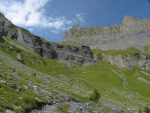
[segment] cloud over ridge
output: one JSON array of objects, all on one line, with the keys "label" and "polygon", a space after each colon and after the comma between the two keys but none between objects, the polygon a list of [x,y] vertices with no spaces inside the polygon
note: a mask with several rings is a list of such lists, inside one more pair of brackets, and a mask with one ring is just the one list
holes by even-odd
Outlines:
[{"label": "cloud over ridge", "polygon": [[14,0],[1,0],[0,3],[0,11],[2,11],[6,16],[9,19],[15,24],[24,27],[36,27],[47,28],[51,30],[53,32],[57,32],[57,31],[66,29],[66,25],[67,26],[73,23],[71,22],[73,21],[68,20],[64,17],[47,17],[45,13],[45,8],[47,3],[52,1],[50,0],[26,0],[22,1]]}]

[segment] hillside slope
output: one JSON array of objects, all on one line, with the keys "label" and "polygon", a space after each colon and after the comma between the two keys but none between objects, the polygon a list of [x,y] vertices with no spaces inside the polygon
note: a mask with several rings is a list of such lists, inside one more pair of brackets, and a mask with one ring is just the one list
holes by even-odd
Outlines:
[{"label": "hillside slope", "polygon": [[[92,50],[89,47],[72,43],[50,43],[39,37],[34,35],[27,31],[14,25],[9,21],[1,13],[0,18],[0,113],[70,113],[139,113],[144,112],[149,113],[150,101],[150,93],[148,89],[150,89],[150,85],[149,56],[149,47],[147,46],[144,53],[136,49],[132,49],[112,51],[102,51],[98,49]],[[132,63],[133,58],[137,62],[142,60],[147,67],[142,68],[135,65],[128,69],[120,68],[124,62],[127,63]],[[110,61],[116,61],[116,59],[119,59],[117,63],[121,62],[121,66]],[[15,29],[24,30],[19,32]],[[137,55],[141,55],[140,57]]]},{"label": "hillside slope", "polygon": [[[143,109],[144,107],[148,107],[150,103],[149,96],[150,95],[148,90],[146,90],[150,88],[149,78],[150,72],[138,69],[127,70],[123,70],[111,65],[111,64],[104,60],[99,64],[91,66],[85,66],[87,67],[76,65],[66,65],[62,64],[55,60],[50,60],[39,56],[33,53],[15,47],[8,43],[6,44],[2,43],[0,48],[1,50],[0,55],[1,63],[0,67],[1,75],[1,79],[0,83],[1,87],[1,102],[0,106],[2,112],[6,110],[12,110],[18,113],[26,111],[27,112],[31,110],[47,104],[44,109],[47,110],[51,109],[51,113],[58,110],[58,112],[62,113],[63,109],[59,106],[65,107],[67,111],[72,113],[73,107],[76,113],[81,106],[81,112],[88,112],[95,111],[96,113],[100,112],[108,112],[112,113],[121,112],[136,112]],[[23,62],[18,62],[16,55],[21,51],[23,59]],[[94,96],[97,91],[101,95],[100,98]],[[43,109],[41,112],[45,113]],[[60,108],[60,112],[58,109]],[[28,106],[25,105],[28,104]]]}]

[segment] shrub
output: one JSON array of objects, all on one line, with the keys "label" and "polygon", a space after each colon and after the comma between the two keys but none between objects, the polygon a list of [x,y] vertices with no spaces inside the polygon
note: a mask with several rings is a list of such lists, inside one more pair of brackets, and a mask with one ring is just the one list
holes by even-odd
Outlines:
[{"label": "shrub", "polygon": [[90,100],[94,101],[98,101],[100,97],[100,95],[98,91],[99,90],[94,89],[91,95],[90,96]]},{"label": "shrub", "polygon": [[143,109],[139,109],[139,113],[150,113],[150,111],[149,107],[144,107]]},{"label": "shrub", "polygon": [[43,63],[46,67],[47,66],[47,62],[45,61],[43,61]]},{"label": "shrub", "polygon": [[32,76],[36,77],[37,75],[35,72],[31,74],[33,75]]},{"label": "shrub", "polygon": [[57,108],[58,112],[61,113],[70,113],[68,112],[69,106],[66,104],[60,104]]},{"label": "shrub", "polygon": [[150,113],[150,108],[148,107],[144,107],[144,112],[146,113]]},{"label": "shrub", "polygon": [[16,52],[19,53],[23,52],[20,50],[22,49],[17,48],[16,47]]},{"label": "shrub", "polygon": [[33,97],[27,96],[23,98],[23,102],[22,105],[23,109],[27,110],[27,111],[35,107],[36,105],[36,101]]}]

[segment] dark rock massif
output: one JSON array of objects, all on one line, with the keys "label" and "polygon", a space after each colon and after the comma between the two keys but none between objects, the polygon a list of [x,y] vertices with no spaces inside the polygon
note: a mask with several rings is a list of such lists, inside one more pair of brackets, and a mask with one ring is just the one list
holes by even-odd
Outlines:
[{"label": "dark rock massif", "polygon": [[146,18],[142,19],[132,18],[134,17],[125,16],[122,24],[115,25],[114,27],[107,27],[109,26],[102,27],[80,27],[79,25],[73,26],[70,30],[66,31],[64,37],[63,41],[78,43],[86,45],[92,48],[98,48],[103,50],[118,49],[125,49],[131,47],[135,47],[141,49],[146,45],[150,45],[150,19]]},{"label": "dark rock massif", "polygon": [[[26,47],[32,51],[33,51],[44,57],[51,59],[55,59],[64,60],[62,61],[66,60],[77,64],[95,64],[96,62],[94,58],[93,59],[93,54],[89,47],[83,46],[79,47],[67,45],[65,45],[57,43],[51,43],[45,40],[38,36],[34,35],[28,31],[13,24],[7,19],[6,19],[4,15],[0,13],[0,34],[7,37],[12,39],[16,41],[25,47]],[[0,37],[0,43],[2,40],[1,39]]]}]

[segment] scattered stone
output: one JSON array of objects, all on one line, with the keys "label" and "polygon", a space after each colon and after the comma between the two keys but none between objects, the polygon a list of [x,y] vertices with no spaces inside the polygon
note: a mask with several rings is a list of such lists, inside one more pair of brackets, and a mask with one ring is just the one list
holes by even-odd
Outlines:
[{"label": "scattered stone", "polygon": [[16,113],[14,111],[10,110],[6,110],[5,113]]},{"label": "scattered stone", "polygon": [[23,58],[21,53],[18,53],[17,55],[17,59],[19,62],[23,62]]},{"label": "scattered stone", "polygon": [[14,89],[17,89],[17,87],[15,83],[9,83],[9,86]]}]

